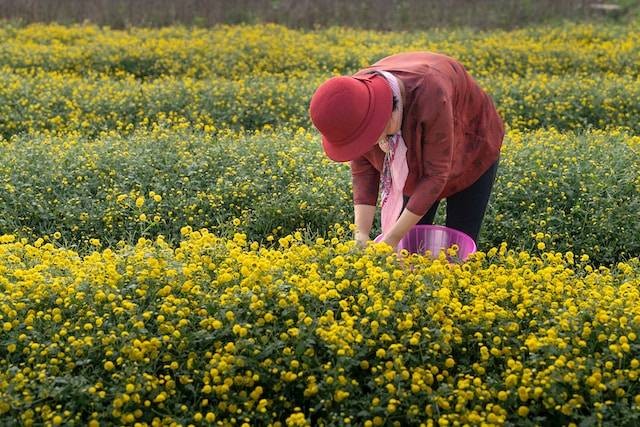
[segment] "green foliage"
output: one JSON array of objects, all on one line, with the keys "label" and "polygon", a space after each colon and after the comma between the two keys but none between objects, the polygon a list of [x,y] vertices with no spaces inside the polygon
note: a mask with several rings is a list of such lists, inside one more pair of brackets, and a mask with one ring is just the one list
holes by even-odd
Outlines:
[{"label": "green foliage", "polygon": [[[206,227],[221,233],[234,226],[233,219],[241,220],[243,229],[253,238],[259,239],[304,227],[317,232],[350,216],[350,188],[345,180],[348,170],[325,159],[309,133],[265,132],[250,136],[231,134],[212,135],[159,128],[152,132],[138,132],[126,138],[114,134],[91,140],[81,137],[34,137],[14,139],[0,150],[0,184],[4,190],[0,195],[0,233],[20,232],[33,236],[60,232],[62,242],[69,246],[87,244],[94,237],[109,245],[121,240],[134,241],[143,236],[165,235],[170,241],[178,242],[182,226]],[[140,197],[144,198],[140,207],[135,203]],[[162,200],[153,199],[158,194]]]},{"label": "green foliage", "polygon": [[[324,155],[314,133],[302,131],[265,131],[252,134],[220,132],[216,135],[184,130],[157,128],[153,131],[140,131],[126,137],[113,134],[90,140],[84,137],[21,137],[5,143],[0,153],[0,185],[4,190],[0,195],[0,233],[18,233],[34,238],[59,232],[65,245],[86,245],[95,237],[107,245],[161,234],[174,244],[180,239],[180,229],[186,225],[229,234],[233,230],[243,230],[251,239],[263,241],[270,235],[279,236],[301,229],[312,235],[322,235],[335,223],[347,223],[353,220],[349,165],[330,162]],[[640,208],[639,139],[623,132],[560,133],[556,131],[537,131],[530,133],[512,132],[505,141],[499,172],[479,243],[485,249],[506,242],[515,249],[529,250],[536,246],[536,233],[543,233],[549,248],[588,254],[597,262],[608,263],[640,254],[640,223],[636,220]],[[143,206],[136,206],[138,197],[144,197]]]},{"label": "green foliage", "polygon": [[600,262],[609,263],[622,259],[640,255],[640,221],[636,220],[640,208],[640,145],[637,137],[631,138],[625,134],[596,131],[585,134],[565,134],[538,131],[527,134],[511,133],[511,139],[506,141],[499,168],[499,174],[484,226],[483,241],[490,245],[496,245],[503,240],[518,248],[533,249],[532,237],[540,232],[544,235],[537,239],[546,243],[547,248],[565,252],[587,253]]}]

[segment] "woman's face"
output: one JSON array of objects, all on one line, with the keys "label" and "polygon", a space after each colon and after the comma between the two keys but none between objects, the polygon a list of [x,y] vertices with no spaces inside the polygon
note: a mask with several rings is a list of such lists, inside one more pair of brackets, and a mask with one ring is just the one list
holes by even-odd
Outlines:
[{"label": "woman's face", "polygon": [[401,123],[401,116],[399,110],[393,111],[385,129],[381,135],[378,139],[378,144],[381,150],[386,153],[390,151],[389,141],[388,143],[389,138],[395,134],[400,131]]}]

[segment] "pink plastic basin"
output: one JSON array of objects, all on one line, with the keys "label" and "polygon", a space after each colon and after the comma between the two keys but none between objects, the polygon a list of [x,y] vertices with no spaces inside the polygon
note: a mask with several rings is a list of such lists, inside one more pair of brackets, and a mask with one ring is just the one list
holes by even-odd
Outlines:
[{"label": "pink plastic basin", "polygon": [[[437,225],[415,225],[398,244],[398,250],[406,249],[410,253],[424,254],[428,251],[436,258],[441,250],[445,250],[450,248],[456,244],[458,248],[456,259],[464,260],[472,253],[476,252],[476,245],[473,239],[463,232],[443,226]],[[378,242],[382,239],[382,234],[376,237],[375,241]]]}]

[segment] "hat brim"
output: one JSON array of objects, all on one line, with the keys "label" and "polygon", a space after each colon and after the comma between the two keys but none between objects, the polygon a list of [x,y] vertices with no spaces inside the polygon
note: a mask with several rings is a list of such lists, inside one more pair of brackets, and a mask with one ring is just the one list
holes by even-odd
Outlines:
[{"label": "hat brim", "polygon": [[323,148],[328,157],[334,161],[339,162],[345,162],[353,160],[361,156],[373,148],[386,127],[392,112],[392,91],[388,83],[385,78],[379,75],[368,75],[364,76],[352,76],[366,84],[370,94],[369,101],[369,109],[365,123],[361,130],[348,142],[341,141],[337,142],[329,140],[323,136],[322,139]]}]

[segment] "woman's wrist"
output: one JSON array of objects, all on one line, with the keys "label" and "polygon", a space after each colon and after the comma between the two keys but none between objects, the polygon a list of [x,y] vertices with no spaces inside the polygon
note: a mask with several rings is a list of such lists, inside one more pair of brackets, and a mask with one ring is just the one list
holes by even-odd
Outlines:
[{"label": "woman's wrist", "polygon": [[358,230],[356,230],[355,235],[356,240],[358,240],[365,241],[370,239],[370,233],[368,232],[365,233],[365,232]]},{"label": "woman's wrist", "polygon": [[400,216],[397,221],[388,233],[384,237],[384,241],[392,247],[396,248],[399,243],[404,237],[409,230],[419,221],[421,217],[405,209]]}]

